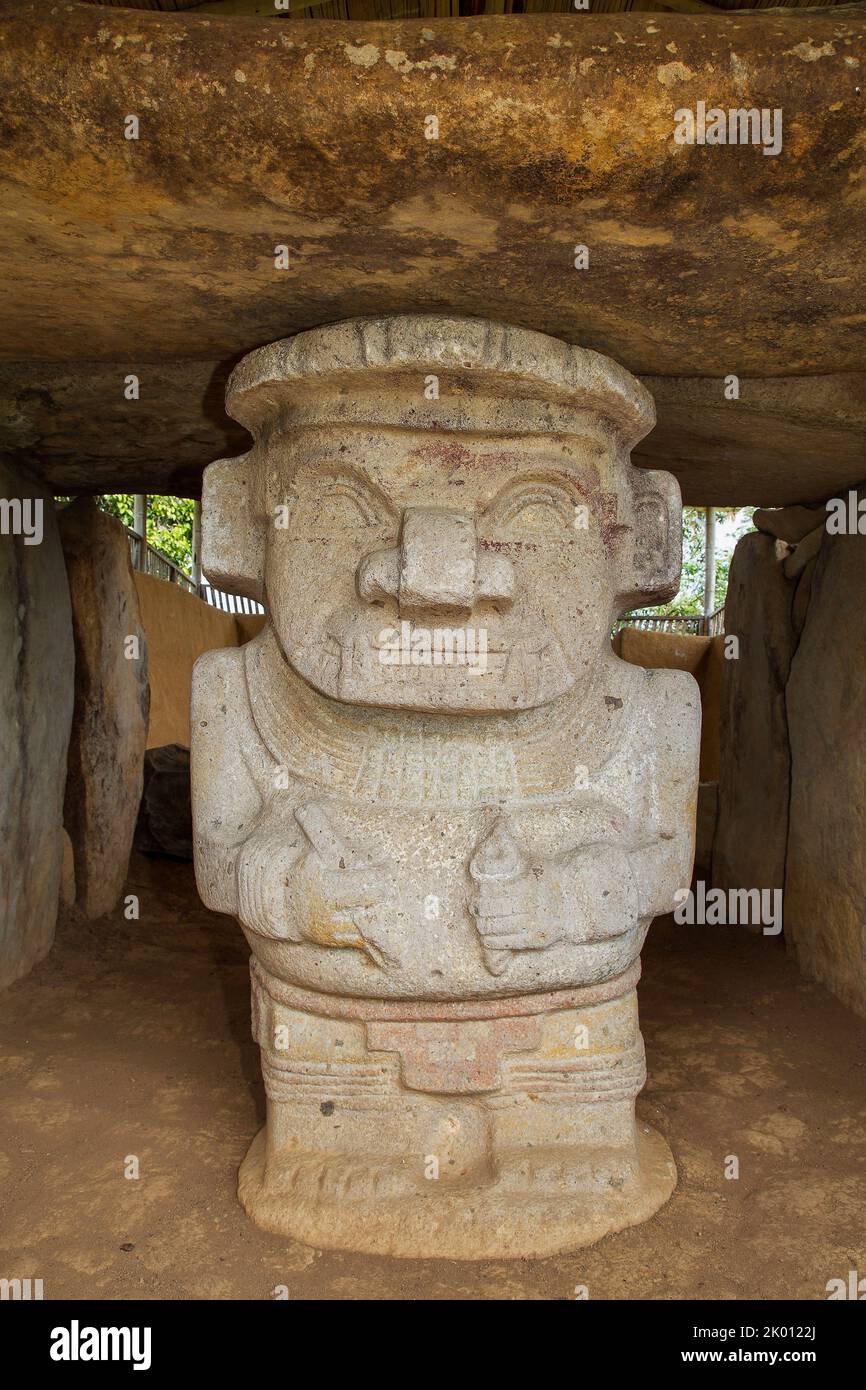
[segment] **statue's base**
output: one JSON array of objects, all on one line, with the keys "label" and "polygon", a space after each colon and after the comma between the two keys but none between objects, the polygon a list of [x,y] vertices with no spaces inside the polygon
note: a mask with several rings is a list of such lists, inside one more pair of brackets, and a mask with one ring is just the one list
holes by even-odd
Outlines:
[{"label": "statue's base", "polygon": [[[239,1197],[247,1213],[259,1226],[316,1248],[337,1249],[407,1258],[490,1259],[544,1257],[590,1245],[607,1235],[647,1220],[668,1200],[676,1184],[676,1168],[668,1144],[656,1130],[637,1123],[637,1159],[632,1174],[624,1179],[605,1171],[604,1155],[571,1164],[550,1150],[524,1154],[519,1168],[531,1185],[520,1190],[516,1172],[487,1185],[444,1190],[434,1181],[401,1193],[379,1195],[363,1188],[388,1187],[386,1170],[330,1172],[328,1161],[309,1154],[299,1161],[289,1182],[274,1189],[266,1180],[266,1129],[254,1139],[240,1170]],[[353,1187],[363,1190],[353,1197]]]},{"label": "statue's base", "polygon": [[269,1116],[241,1168],[239,1198],[257,1224],[310,1245],[407,1257],[470,1259],[543,1256],[589,1244],[651,1216],[670,1196],[677,1177],[670,1149],[659,1134],[635,1121],[635,1097],[646,1078],[635,991],[636,969],[602,986],[491,1001],[440,1004],[341,999],[300,990],[272,977],[252,962],[254,1031],[261,1048]]}]

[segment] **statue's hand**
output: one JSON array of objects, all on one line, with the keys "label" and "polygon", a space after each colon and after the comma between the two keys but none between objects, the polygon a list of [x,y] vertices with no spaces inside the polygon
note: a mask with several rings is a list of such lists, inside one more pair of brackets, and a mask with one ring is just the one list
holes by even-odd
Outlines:
[{"label": "statue's hand", "polygon": [[514,837],[508,818],[501,816],[469,862],[469,871],[473,886],[469,906],[482,942],[486,966],[492,974],[503,974],[514,951],[545,949],[564,937],[565,925],[559,867],[555,860],[531,860]]},{"label": "statue's hand", "polygon": [[244,925],[258,934],[275,939],[300,941],[288,907],[287,894],[289,882],[304,851],[304,841],[296,827],[264,827],[254,832],[241,848],[237,865],[238,917]]},{"label": "statue's hand", "polygon": [[469,906],[483,944],[486,965],[492,974],[502,974],[515,951],[542,950],[562,941],[585,943],[609,939],[629,931],[638,921],[639,907],[637,886],[626,851],[619,846],[588,845],[556,858],[530,858],[519,844],[506,817],[500,817],[469,863],[469,872],[474,884]]},{"label": "statue's hand", "polygon": [[297,807],[295,816],[306,837],[307,849],[298,873],[294,875],[291,886],[292,903],[303,939],[323,946],[362,949],[378,964],[397,964],[384,929],[384,905],[389,897],[384,862],[346,840],[335,831],[322,804],[313,802]]},{"label": "statue's hand", "polygon": [[639,894],[636,880],[627,851],[619,845],[589,844],[574,851],[563,861],[563,882],[573,924],[569,939],[579,942],[592,942],[609,939],[623,934],[635,927],[640,914]]}]

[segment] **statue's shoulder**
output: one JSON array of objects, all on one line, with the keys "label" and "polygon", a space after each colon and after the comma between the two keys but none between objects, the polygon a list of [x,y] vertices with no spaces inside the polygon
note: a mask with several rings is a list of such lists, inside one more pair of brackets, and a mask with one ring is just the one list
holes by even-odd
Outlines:
[{"label": "statue's shoulder", "polygon": [[192,677],[192,703],[194,718],[197,711],[221,712],[225,721],[232,713],[248,706],[244,654],[244,647],[226,647],[204,652],[194,663]]},{"label": "statue's shoulder", "polygon": [[657,740],[660,744],[673,750],[673,756],[682,751],[687,761],[700,739],[702,712],[700,687],[696,679],[689,671],[673,668],[648,668],[643,671],[651,697],[652,716]]},{"label": "statue's shoulder", "polygon": [[244,680],[244,648],[230,646],[206,651],[196,659],[193,668],[193,680],[197,685],[232,683]]},{"label": "statue's shoulder", "polygon": [[625,709],[638,724],[648,722],[659,731],[664,728],[679,725],[688,730],[692,725],[699,730],[701,717],[701,700],[698,682],[690,672],[675,668],[645,667],[623,661],[620,657],[616,663],[616,692],[624,698]]},{"label": "statue's shoulder", "polygon": [[656,699],[666,703],[677,704],[687,704],[696,700],[700,703],[700,688],[695,677],[691,672],[676,668],[652,667],[654,668],[634,668],[642,671]]},{"label": "statue's shoulder", "polygon": [[699,686],[694,676],[689,672],[678,668],[666,667],[647,667],[616,657],[614,667],[617,683],[636,698],[642,697],[655,701],[686,704],[695,698],[699,698]]}]

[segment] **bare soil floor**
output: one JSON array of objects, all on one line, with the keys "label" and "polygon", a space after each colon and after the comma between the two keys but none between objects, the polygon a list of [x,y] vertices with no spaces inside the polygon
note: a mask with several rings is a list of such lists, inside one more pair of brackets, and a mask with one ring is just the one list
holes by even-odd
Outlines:
[{"label": "bare soil floor", "polygon": [[[122,910],[94,924],[62,927],[50,957],[0,999],[0,1276],[43,1278],[45,1298],[266,1299],[282,1284],[292,1299],[570,1299],[583,1284],[593,1299],[825,1298],[828,1279],[866,1271],[866,1023],[800,975],[779,941],[732,928],[680,927],[665,918],[652,927],[639,994],[651,1074],[638,1111],[665,1133],[677,1161],[680,1182],[672,1199],[652,1220],[577,1253],[545,1260],[472,1263],[400,1261],[307,1249],[256,1229],[236,1203],[236,1170],[264,1115],[257,1049],[250,1038],[247,950],[237,924],[201,908],[188,865],[135,858],[128,891],[140,896],[141,919],[125,921]],[[139,1157],[139,1180],[124,1178],[125,1159]],[[724,1178],[728,1155],[739,1158],[739,1179]]]}]

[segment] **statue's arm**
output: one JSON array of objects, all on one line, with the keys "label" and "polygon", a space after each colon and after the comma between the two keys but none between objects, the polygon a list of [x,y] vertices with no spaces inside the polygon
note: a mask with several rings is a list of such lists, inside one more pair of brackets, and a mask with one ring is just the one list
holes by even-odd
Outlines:
[{"label": "statue's arm", "polygon": [[691,673],[670,669],[658,669],[647,673],[652,694],[653,715],[649,735],[653,740],[656,766],[652,791],[653,821],[651,839],[646,843],[628,852],[639,891],[641,917],[654,917],[673,911],[677,889],[690,887],[693,866],[701,729],[701,703],[699,686]]},{"label": "statue's arm", "polygon": [[640,749],[635,749],[640,775],[637,800],[629,812],[605,797],[592,804],[594,829],[572,849],[551,858],[528,855],[507,818],[502,816],[470,862],[469,871],[474,884],[469,904],[496,970],[508,950],[543,948],[559,940],[584,941],[616,936],[635,927],[638,921],[671,911],[677,889],[689,886],[692,865],[700,735],[700,699],[698,685],[689,674],[669,669],[640,674],[647,682],[639,727]]},{"label": "statue's arm", "polygon": [[237,916],[244,926],[265,937],[297,943],[308,939],[320,945],[364,948],[374,959],[387,958],[387,945],[379,946],[376,923],[366,921],[371,900],[384,893],[371,860],[335,833],[324,805],[314,801],[298,803],[298,795],[285,785],[285,776],[262,742],[251,716],[241,651],[230,648],[204,654],[194,666],[192,701],[192,767],[196,872],[200,895],[209,908]]},{"label": "statue's arm", "polygon": [[272,795],[274,763],[257,734],[250,711],[241,648],[226,648],[204,654],[194,665],[191,713],[191,755],[196,873],[199,892],[208,908],[239,916],[247,925],[271,935],[285,934],[284,913],[276,909],[275,894],[279,897],[277,865],[289,868],[302,853],[302,834],[292,815],[291,799],[284,796],[281,803]]},{"label": "statue's arm", "polygon": [[562,865],[574,906],[584,904],[574,919],[576,925],[587,915],[615,932],[617,920],[634,916],[637,921],[672,911],[677,889],[690,885],[693,859],[701,722],[700,690],[690,673],[671,669],[633,670],[643,712],[635,727],[641,746],[635,749],[641,771],[636,800],[621,831],[612,829],[623,817],[623,808],[601,802],[595,809],[599,824],[608,823],[601,836],[592,836],[564,855]]}]

